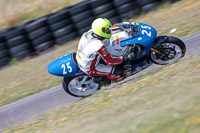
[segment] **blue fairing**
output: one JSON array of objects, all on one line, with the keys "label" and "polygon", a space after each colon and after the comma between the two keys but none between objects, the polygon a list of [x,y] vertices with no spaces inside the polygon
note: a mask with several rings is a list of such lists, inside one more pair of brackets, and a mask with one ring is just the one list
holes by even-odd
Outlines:
[{"label": "blue fairing", "polygon": [[[134,44],[141,44],[145,46],[145,47],[149,47],[150,44],[150,48],[151,47],[156,37],[157,33],[157,32],[152,26],[142,23],[138,23],[128,22],[128,23],[136,25],[140,27],[140,31],[134,36],[130,39],[125,41],[120,42],[120,46],[122,46]],[[120,23],[117,25],[123,24],[125,23]]]},{"label": "blue fairing", "polygon": [[[148,61],[148,57],[150,54],[150,52],[156,38],[157,32],[152,26],[143,23],[125,22],[124,23],[120,23],[117,25],[123,25],[125,24],[138,26],[140,30],[139,30],[137,34],[135,35],[130,39],[123,41],[120,42],[120,46],[132,45],[133,44],[138,44],[143,46],[141,50],[138,53],[134,61],[130,61],[125,63],[123,67],[126,70],[133,71],[137,70],[135,69],[140,66],[140,67],[145,65]],[[54,74],[52,75],[67,77],[71,77],[83,74],[85,73],[75,64],[74,59],[75,53],[71,53],[69,54],[64,56],[56,60],[49,64],[47,68],[49,73]]]},{"label": "blue fairing", "polygon": [[48,65],[47,69],[49,73],[50,73],[57,76],[62,76],[66,77],[65,76],[69,77],[79,75],[84,73],[81,70],[74,62],[73,56],[71,56],[75,53],[71,53],[69,54],[64,56],[60,58],[59,58]]},{"label": "blue fairing", "polygon": [[124,69],[131,69],[131,71],[134,71],[137,67],[145,65],[147,62],[148,61],[147,58],[149,56],[152,46],[153,45],[156,38],[157,32],[152,26],[142,23],[126,22],[122,22],[124,23],[118,23],[117,25],[135,25],[139,27],[139,32],[130,39],[120,42],[120,46],[123,46],[137,44],[142,45],[143,47],[140,52],[141,53],[138,53],[134,61],[130,61],[124,64]]}]

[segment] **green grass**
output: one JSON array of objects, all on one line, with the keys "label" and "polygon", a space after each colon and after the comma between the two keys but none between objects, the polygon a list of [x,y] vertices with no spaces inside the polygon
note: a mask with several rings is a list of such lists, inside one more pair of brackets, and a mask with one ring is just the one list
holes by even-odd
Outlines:
[{"label": "green grass", "polygon": [[10,127],[2,133],[14,132],[19,133],[33,133],[37,132],[48,133],[58,133],[56,132],[65,133],[67,132],[74,133],[138,133],[200,133],[200,88],[199,84],[200,74],[200,54],[181,61],[175,64],[166,66],[152,71],[135,79],[106,90],[102,90],[87,98],[49,111],[44,115],[34,121],[20,125],[16,127]]},{"label": "green grass", "polygon": [[[62,78],[50,75],[48,73],[46,68],[48,64],[57,58],[69,53],[75,51],[78,44],[78,38],[76,40],[69,42],[64,45],[60,46],[56,46],[55,50],[53,50],[40,56],[22,62],[12,61],[16,65],[11,65],[4,69],[0,71],[0,106],[7,104],[28,96],[42,91],[52,87],[60,84]],[[158,31],[158,35],[169,35],[173,36],[182,37],[189,35],[196,32],[200,30],[200,11],[199,13],[200,6],[200,2],[193,0],[183,0],[181,1],[169,6],[167,6],[161,9],[158,9],[147,14],[130,20],[136,22],[143,22],[151,25],[155,27]],[[169,34],[170,30],[177,27],[177,32],[173,33],[174,34]]]},{"label": "green grass", "polygon": [[15,26],[24,22],[38,18],[47,14],[55,12],[60,9],[67,6],[73,5],[82,1],[84,0],[81,0],[39,0],[5,0],[5,1],[0,3],[0,13],[1,11],[0,18],[0,29],[3,29]]}]

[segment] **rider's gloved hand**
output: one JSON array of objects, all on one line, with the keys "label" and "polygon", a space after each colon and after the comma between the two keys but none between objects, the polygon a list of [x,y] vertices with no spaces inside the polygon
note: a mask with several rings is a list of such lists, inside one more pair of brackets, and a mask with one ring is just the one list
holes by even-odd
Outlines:
[{"label": "rider's gloved hand", "polygon": [[124,56],[123,58],[124,62],[126,62],[134,59],[135,58],[135,54],[133,53],[129,53],[129,54]]}]

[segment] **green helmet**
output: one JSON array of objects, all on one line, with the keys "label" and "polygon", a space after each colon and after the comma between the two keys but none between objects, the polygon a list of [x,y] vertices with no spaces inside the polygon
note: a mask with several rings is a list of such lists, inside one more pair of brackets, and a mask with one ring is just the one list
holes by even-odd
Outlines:
[{"label": "green helmet", "polygon": [[104,18],[98,18],[94,20],[92,24],[92,29],[93,33],[97,34],[99,36],[106,38],[111,38],[111,32],[109,28],[113,25],[111,23],[108,19]]}]

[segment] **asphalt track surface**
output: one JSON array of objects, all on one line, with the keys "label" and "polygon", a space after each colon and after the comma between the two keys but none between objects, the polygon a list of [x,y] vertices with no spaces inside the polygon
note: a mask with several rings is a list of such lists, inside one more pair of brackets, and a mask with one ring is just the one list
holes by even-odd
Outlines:
[{"label": "asphalt track surface", "polygon": [[[80,100],[80,98],[73,97],[67,94],[63,89],[61,85],[54,87],[39,93],[33,95],[13,103],[0,107],[0,131],[10,126],[21,124],[27,122],[36,118],[43,114],[49,110],[59,106],[74,102],[75,101]],[[200,53],[200,32],[197,32],[197,33],[187,36],[181,39],[185,42],[187,50],[186,49],[186,54],[184,58],[186,58],[190,56],[196,55]],[[160,67],[157,65],[153,65],[138,74],[132,76],[121,82],[122,83],[134,78],[149,71],[158,67]],[[112,84],[110,88],[112,88],[113,85]]]}]

